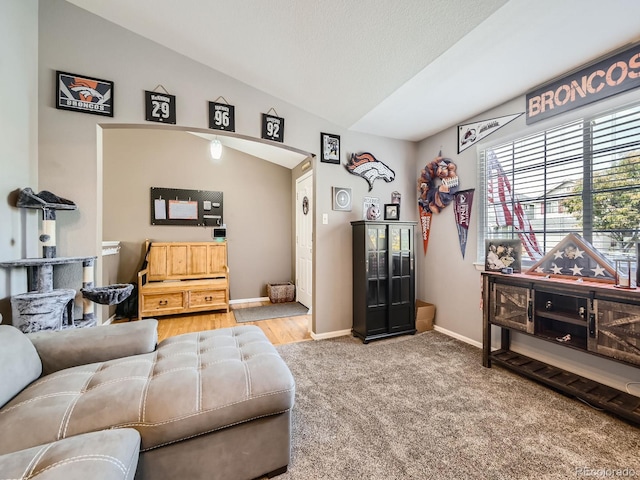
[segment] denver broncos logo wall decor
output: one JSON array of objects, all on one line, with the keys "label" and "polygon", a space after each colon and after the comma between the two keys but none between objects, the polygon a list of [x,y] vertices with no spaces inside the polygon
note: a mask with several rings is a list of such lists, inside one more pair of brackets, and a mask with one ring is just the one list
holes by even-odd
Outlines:
[{"label": "denver broncos logo wall decor", "polygon": [[113,117],[113,96],[114,82],[70,73],[56,71],[56,108]]},{"label": "denver broncos logo wall decor", "polygon": [[352,153],[345,167],[349,173],[360,176],[368,182],[370,191],[372,190],[374,181],[377,179],[384,179],[387,183],[392,182],[395,178],[395,173],[386,164],[376,159],[371,153],[366,152],[358,154]]}]

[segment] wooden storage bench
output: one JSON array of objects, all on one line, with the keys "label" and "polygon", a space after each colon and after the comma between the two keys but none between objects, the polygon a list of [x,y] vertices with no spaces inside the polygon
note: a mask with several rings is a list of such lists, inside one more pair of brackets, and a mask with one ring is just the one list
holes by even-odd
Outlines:
[{"label": "wooden storage bench", "polygon": [[147,242],[145,266],[138,274],[138,312],[139,318],[214,310],[222,310],[229,311],[229,270],[227,264],[227,242]]}]

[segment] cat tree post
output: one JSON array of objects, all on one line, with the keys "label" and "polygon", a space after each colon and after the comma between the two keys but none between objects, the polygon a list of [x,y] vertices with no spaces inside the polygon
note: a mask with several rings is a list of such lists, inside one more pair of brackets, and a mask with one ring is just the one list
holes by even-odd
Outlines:
[{"label": "cat tree post", "polygon": [[56,215],[55,210],[47,208],[42,208],[42,213],[41,232],[39,239],[42,246],[42,254],[43,258],[52,258],[56,257]]}]

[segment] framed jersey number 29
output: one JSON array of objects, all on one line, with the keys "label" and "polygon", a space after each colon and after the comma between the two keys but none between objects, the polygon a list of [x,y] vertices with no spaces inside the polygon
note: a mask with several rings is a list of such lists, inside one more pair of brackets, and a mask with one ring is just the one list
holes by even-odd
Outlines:
[{"label": "framed jersey number 29", "polygon": [[176,124],[176,96],[168,94],[150,91],[145,91],[145,100],[146,120],[156,122],[170,124]]}]

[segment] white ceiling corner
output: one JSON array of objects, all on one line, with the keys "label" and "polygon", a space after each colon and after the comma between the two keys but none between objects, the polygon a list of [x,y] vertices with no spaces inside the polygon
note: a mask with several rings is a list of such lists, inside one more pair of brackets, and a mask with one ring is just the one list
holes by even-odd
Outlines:
[{"label": "white ceiling corner", "polygon": [[464,0],[326,0],[322,2],[190,0],[66,0],[97,15],[345,129],[415,142],[466,120],[618,48],[639,40],[640,1],[634,0],[480,0],[473,2]]}]

